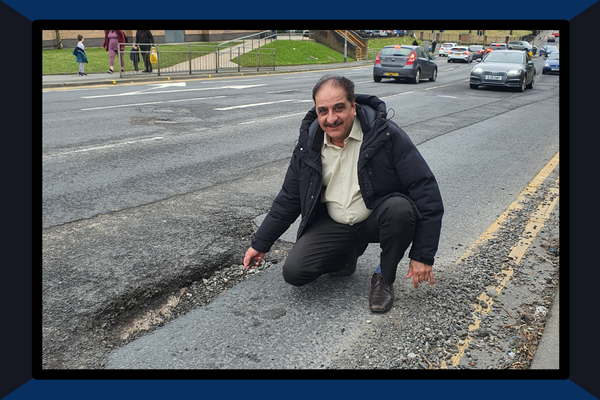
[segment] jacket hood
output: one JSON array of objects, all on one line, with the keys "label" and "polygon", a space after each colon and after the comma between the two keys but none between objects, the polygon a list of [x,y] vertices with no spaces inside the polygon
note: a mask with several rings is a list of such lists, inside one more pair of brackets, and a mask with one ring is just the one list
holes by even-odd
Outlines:
[{"label": "jacket hood", "polygon": [[[386,114],[387,116],[386,104],[376,96],[370,95],[356,94],[356,111],[365,135],[365,142],[370,141],[374,133],[379,131],[379,129],[387,123]],[[314,147],[318,132],[323,132],[318,122],[315,106],[308,111],[301,124],[299,142],[308,147]]]}]

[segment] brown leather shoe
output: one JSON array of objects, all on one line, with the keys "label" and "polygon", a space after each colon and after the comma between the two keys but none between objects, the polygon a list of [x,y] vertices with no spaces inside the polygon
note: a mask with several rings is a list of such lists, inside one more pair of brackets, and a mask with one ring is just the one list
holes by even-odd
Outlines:
[{"label": "brown leather shoe", "polygon": [[387,284],[384,280],[381,274],[373,274],[371,282],[371,290],[369,298],[369,306],[372,312],[377,313],[387,312],[393,305],[395,299],[393,287],[393,284]]},{"label": "brown leather shoe", "polygon": [[341,270],[328,273],[332,277],[343,277],[352,275],[355,272],[357,265],[356,249],[349,252],[344,263],[344,266]]}]

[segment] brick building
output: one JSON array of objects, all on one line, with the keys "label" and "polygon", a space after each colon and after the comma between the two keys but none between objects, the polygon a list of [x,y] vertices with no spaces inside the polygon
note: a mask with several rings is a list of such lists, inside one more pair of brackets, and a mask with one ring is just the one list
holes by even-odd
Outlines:
[{"label": "brick building", "polygon": [[[261,32],[263,30],[151,30],[153,36],[156,43],[174,43],[197,42],[220,42],[239,38]],[[77,35],[81,34],[85,37],[85,42],[86,47],[101,47],[104,40],[104,30],[59,30],[59,34],[64,48],[73,48],[77,43]],[[56,30],[42,30],[42,49],[51,49],[56,48],[57,43]],[[123,30],[128,38],[128,42],[132,43],[135,39],[136,30]]]}]

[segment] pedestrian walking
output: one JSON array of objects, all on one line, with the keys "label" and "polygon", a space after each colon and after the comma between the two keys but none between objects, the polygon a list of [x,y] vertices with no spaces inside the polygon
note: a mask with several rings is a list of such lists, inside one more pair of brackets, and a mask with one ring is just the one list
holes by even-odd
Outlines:
[{"label": "pedestrian walking", "polygon": [[[126,39],[125,38],[125,34],[120,30],[105,30],[105,36],[103,46],[104,49],[109,52],[109,69],[106,71],[111,74],[114,72],[114,63],[115,57],[117,57],[119,53],[119,49],[122,53],[124,51]],[[119,56],[120,66],[120,71],[123,72],[124,70],[124,58]]]},{"label": "pedestrian walking", "polygon": [[435,53],[436,45],[437,47],[437,41],[436,43],[435,38],[432,43],[432,54]]},{"label": "pedestrian walking", "polygon": [[408,136],[397,124],[387,118],[386,104],[374,95],[355,95],[353,82],[342,76],[325,76],[312,88],[314,107],[308,111],[301,124],[300,133],[281,190],[274,200],[269,212],[254,236],[242,262],[246,268],[260,263],[275,242],[301,214],[301,219],[296,242],[286,259],[282,270],[285,281],[295,286],[306,285],[325,273],[335,278],[354,274],[358,259],[365,251],[369,243],[380,243],[380,262],[371,278],[369,307],[372,312],[385,312],[391,308],[395,299],[393,287],[398,264],[412,242],[407,278],[412,278],[414,288],[424,281],[434,284],[433,264],[440,236],[443,206],[437,182],[426,162]]},{"label": "pedestrian walking", "polygon": [[76,56],[76,60],[79,64],[79,68],[78,75],[83,76],[87,75],[84,71],[84,64],[88,62],[87,57],[85,51],[85,47],[83,43],[84,42],[84,38],[81,34],[77,36],[78,42],[73,51],[72,54]]},{"label": "pedestrian walking", "polygon": [[150,52],[154,50],[154,41],[153,36],[150,30],[137,30],[135,42],[139,47],[141,51],[145,69],[143,72],[152,72],[152,64],[150,58]]}]

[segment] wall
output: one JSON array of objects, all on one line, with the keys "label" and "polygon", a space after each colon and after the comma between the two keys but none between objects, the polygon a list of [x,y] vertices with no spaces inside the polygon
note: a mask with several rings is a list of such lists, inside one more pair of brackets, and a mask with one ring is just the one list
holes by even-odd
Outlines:
[{"label": "wall", "polygon": [[[316,30],[315,33],[315,42],[323,44],[343,54],[344,50],[345,38],[333,30]],[[346,53],[348,57],[357,58],[357,46],[349,42],[347,44],[347,49]]]},{"label": "wall", "polygon": [[[262,32],[262,30],[185,30],[185,42],[219,42],[231,40],[242,37],[251,35],[255,33]],[[59,33],[63,44],[63,48],[72,48],[76,46],[77,42],[77,35],[82,34],[86,40],[84,42],[87,47],[102,47],[104,39],[104,30],[60,30]],[[42,30],[42,49],[55,49],[57,44],[55,30]],[[165,43],[165,30],[151,30],[155,43]],[[130,44],[134,41],[136,30],[124,30]]]}]

